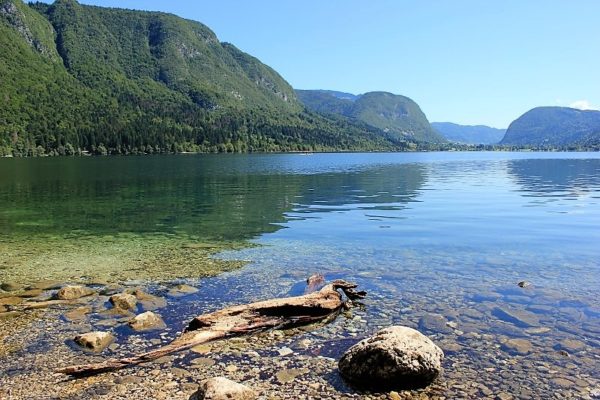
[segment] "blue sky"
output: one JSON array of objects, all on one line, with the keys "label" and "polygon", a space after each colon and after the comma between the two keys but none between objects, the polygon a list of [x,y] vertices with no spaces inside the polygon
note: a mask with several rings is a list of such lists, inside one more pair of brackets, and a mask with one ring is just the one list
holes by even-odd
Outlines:
[{"label": "blue sky", "polygon": [[82,0],[81,3],[137,9],[166,11],[207,24],[222,41],[228,41],[273,67],[297,89],[329,89],[357,93],[375,90],[384,90],[411,97],[420,104],[430,121],[449,121],[466,124],[484,124],[506,128],[510,122],[529,109],[541,105],[576,106],[582,108],[600,108],[600,0],[508,0],[496,1],[466,0],[374,0],[370,1],[344,0],[259,0],[171,1],[143,0]]}]

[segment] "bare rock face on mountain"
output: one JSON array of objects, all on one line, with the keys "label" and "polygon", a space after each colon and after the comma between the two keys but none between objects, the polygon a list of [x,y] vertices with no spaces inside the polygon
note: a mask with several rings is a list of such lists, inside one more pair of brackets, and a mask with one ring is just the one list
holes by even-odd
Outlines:
[{"label": "bare rock face on mountain", "polygon": [[394,326],[379,331],[373,337],[366,339],[351,347],[343,356],[339,363],[339,370],[343,377],[353,386],[378,390],[401,389],[422,387],[426,386],[436,378],[441,370],[441,363],[444,356],[443,351],[428,338],[419,332],[411,328],[400,326]]}]

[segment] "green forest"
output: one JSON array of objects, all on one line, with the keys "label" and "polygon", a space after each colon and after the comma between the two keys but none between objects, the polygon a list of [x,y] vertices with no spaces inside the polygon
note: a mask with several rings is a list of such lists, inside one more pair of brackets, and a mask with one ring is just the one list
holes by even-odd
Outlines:
[{"label": "green forest", "polygon": [[322,115],[306,109],[298,100],[293,89],[277,72],[230,44],[219,42],[214,33],[204,25],[168,14],[84,6],[73,0],[59,0],[51,5],[40,3],[26,4],[18,0],[0,0],[0,75],[2,79],[0,90],[0,155],[28,156],[94,154],[140,154],[194,152],[364,151],[406,150],[419,148],[420,144],[390,136],[376,128],[340,117]]}]

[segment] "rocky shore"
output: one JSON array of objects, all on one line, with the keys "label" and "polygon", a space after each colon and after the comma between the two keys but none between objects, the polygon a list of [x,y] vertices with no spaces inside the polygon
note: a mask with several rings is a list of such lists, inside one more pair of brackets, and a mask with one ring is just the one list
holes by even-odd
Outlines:
[{"label": "rocky shore", "polygon": [[[100,361],[107,357],[126,357],[167,343],[179,334],[191,316],[235,302],[225,295],[215,296],[223,287],[223,279],[232,280],[242,287],[243,279],[229,278],[145,285],[133,281],[126,285],[111,283],[82,284],[47,281],[26,285],[6,281],[0,293],[0,399],[145,399],[191,399],[206,379],[222,377],[247,386],[261,399],[444,399],[462,398],[517,399],[559,398],[588,399],[598,398],[600,381],[596,373],[600,360],[597,324],[586,316],[595,311],[566,303],[556,311],[581,319],[582,324],[554,321],[550,325],[545,315],[535,311],[552,305],[551,294],[524,290],[520,288],[478,293],[478,302],[468,307],[429,304],[413,299],[409,306],[392,301],[374,289],[363,307],[353,308],[329,324],[286,331],[273,331],[246,338],[236,338],[204,345],[134,368],[76,380],[69,379],[53,370],[67,365]],[[390,326],[390,313],[401,314],[405,324],[429,336],[447,354],[443,361],[433,346],[431,364],[442,374],[433,373],[424,388],[396,389],[377,382],[368,389],[349,384],[353,378],[340,360],[348,359],[362,338],[378,337],[377,330]],[[507,304],[502,300],[509,296],[530,297],[534,294],[547,299],[525,308]],[[103,332],[110,336],[81,338],[92,332]],[[151,320],[151,324],[135,326],[141,315],[142,321]]]}]

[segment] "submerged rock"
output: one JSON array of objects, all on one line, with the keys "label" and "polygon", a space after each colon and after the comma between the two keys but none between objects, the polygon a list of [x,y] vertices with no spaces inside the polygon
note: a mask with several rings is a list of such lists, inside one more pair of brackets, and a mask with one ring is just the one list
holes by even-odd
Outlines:
[{"label": "submerged rock", "polygon": [[6,297],[0,298],[0,305],[17,305],[23,302],[24,301],[23,298],[15,296],[11,296],[13,297]]},{"label": "submerged rock", "polygon": [[246,386],[222,377],[216,377],[205,380],[201,383],[197,392],[193,394],[190,400],[253,400],[257,398],[257,394],[253,390]]},{"label": "submerged rock", "polygon": [[436,378],[441,370],[441,365],[444,355],[442,350],[423,334],[411,328],[400,326],[394,326],[379,331],[373,337],[366,339],[351,347],[343,356],[339,363],[339,369],[342,376],[351,384],[355,386],[379,390],[425,387]]},{"label": "submerged rock", "polygon": [[530,341],[523,339],[509,339],[502,346],[505,351],[512,352],[516,353],[520,355],[524,355],[528,354],[532,351],[533,347]]},{"label": "submerged rock", "polygon": [[157,310],[155,309],[166,307],[167,303],[164,298],[152,295],[145,292],[140,289],[136,289],[133,294],[141,305],[144,310],[146,311]]},{"label": "submerged rock", "polygon": [[195,293],[199,291],[200,290],[192,286],[184,284],[179,284],[170,289],[168,292],[169,295],[177,297]]},{"label": "submerged rock", "polygon": [[110,345],[113,342],[114,338],[112,334],[108,332],[97,331],[95,332],[91,332],[76,336],[74,340],[77,344],[89,350],[96,352],[100,352]]},{"label": "submerged rock", "polygon": [[512,323],[517,326],[526,328],[539,326],[539,318],[536,314],[523,310],[518,309],[511,307],[495,307],[492,312],[492,315],[506,322]]},{"label": "submerged rock", "polygon": [[559,343],[558,348],[564,350],[566,350],[570,352],[575,352],[580,351],[586,348],[586,343],[582,341],[574,339],[564,339]]},{"label": "submerged rock", "polygon": [[81,321],[86,319],[86,315],[92,312],[92,308],[89,306],[82,306],[84,307],[79,307],[65,313],[63,316],[66,320],[72,322]]},{"label": "submerged rock", "polygon": [[69,285],[71,286],[66,286],[60,289],[56,294],[56,298],[60,300],[72,300],[77,299],[83,297],[89,296],[95,293],[95,291],[87,287],[78,285]]},{"label": "submerged rock", "polygon": [[42,293],[43,295],[43,290],[41,289],[28,289],[24,291],[19,293],[18,296],[24,298],[32,298],[40,296]]},{"label": "submerged rock", "polygon": [[7,311],[9,312],[4,312],[0,313],[0,320],[7,320],[19,317],[19,316],[23,315],[23,313],[18,311]]},{"label": "submerged rock", "polygon": [[115,294],[111,296],[109,300],[112,305],[116,308],[124,310],[128,310],[135,309],[137,303],[137,299],[134,295],[126,293],[118,293],[120,294]]},{"label": "submerged rock", "polygon": [[20,290],[24,287],[23,286],[17,283],[13,282],[5,282],[0,285],[0,289],[1,289],[8,292]]},{"label": "submerged rock", "polygon": [[440,333],[448,333],[453,332],[449,325],[448,327],[448,322],[445,317],[439,314],[427,314],[422,317],[419,321],[419,327],[421,330],[425,330]]},{"label": "submerged rock", "polygon": [[162,329],[166,326],[164,322],[161,317],[157,314],[151,311],[148,311],[138,315],[129,321],[128,324],[131,328],[137,331],[144,331],[149,330]]}]

